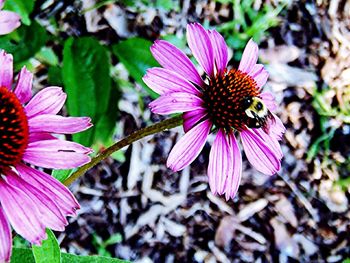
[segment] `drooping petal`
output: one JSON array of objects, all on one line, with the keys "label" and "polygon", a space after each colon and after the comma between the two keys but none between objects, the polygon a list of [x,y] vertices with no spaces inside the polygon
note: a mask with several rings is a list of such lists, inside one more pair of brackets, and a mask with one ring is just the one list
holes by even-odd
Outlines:
[{"label": "drooping petal", "polygon": [[11,90],[11,88],[13,77],[13,58],[11,54],[8,54],[2,50],[0,53],[0,87],[5,87]]},{"label": "drooping petal", "polygon": [[92,126],[90,117],[64,117],[56,115],[46,114],[41,114],[28,119],[29,128],[31,133],[38,132],[47,132],[63,134],[71,134],[83,131],[91,127]]},{"label": "drooping petal", "polygon": [[17,14],[13,12],[9,11],[0,11],[0,35],[4,35],[10,33],[20,26],[21,25],[20,21],[21,17]]},{"label": "drooping petal", "polygon": [[38,217],[40,214],[36,206],[30,198],[22,191],[11,185],[7,183],[3,180],[0,180],[0,199],[1,205],[11,225],[16,232],[23,237],[29,241],[34,244],[40,245],[42,240],[47,238],[45,227],[41,222]]},{"label": "drooping petal", "polygon": [[183,127],[185,132],[187,132],[199,122],[205,118],[207,114],[207,110],[203,108],[201,109],[194,110],[187,112],[186,111],[183,115]]},{"label": "drooping petal", "polygon": [[187,24],[187,38],[188,44],[194,56],[198,62],[204,70],[210,77],[214,77],[214,54],[212,44],[207,31],[201,25],[197,23]]},{"label": "drooping petal", "polygon": [[79,144],[73,142],[58,140],[46,140],[44,141],[38,141],[29,143],[27,148],[23,156],[24,161],[40,167],[58,169],[71,169],[85,164],[90,161],[90,157],[86,155],[91,152],[91,149],[83,146]]},{"label": "drooping petal", "polygon": [[257,63],[258,57],[258,47],[256,43],[251,39],[250,39],[245,48],[239,65],[239,70],[248,74],[253,68],[256,63]]},{"label": "drooping petal", "polygon": [[286,129],[281,120],[274,114],[272,114],[274,119],[272,120],[270,120],[270,127],[269,129],[270,135],[274,137],[275,139],[280,140],[282,139],[282,135],[285,133]]},{"label": "drooping petal", "polygon": [[209,30],[209,35],[212,45],[214,53],[214,58],[217,71],[219,74],[223,74],[227,67],[228,59],[228,48],[224,39],[216,30]]},{"label": "drooping petal", "polygon": [[175,93],[165,94],[160,97],[149,104],[149,108],[153,113],[162,114],[162,115],[175,113],[184,112],[195,110],[203,108],[203,100],[197,96],[192,94],[181,92],[177,92]]},{"label": "drooping petal", "polygon": [[143,78],[143,80],[152,90],[161,95],[169,93],[178,92],[184,92],[192,94],[199,95],[200,93],[198,89],[191,83],[180,75],[171,70],[163,68],[152,68],[148,69],[146,74]]},{"label": "drooping petal", "polygon": [[232,162],[233,164],[233,158],[232,154],[233,152],[227,140],[225,132],[223,129],[219,129],[213,144],[211,148],[209,158],[208,173],[209,183],[211,191],[215,194],[219,194],[220,195],[224,193],[227,187],[227,183],[228,177],[232,177],[233,169]]},{"label": "drooping petal", "polygon": [[56,179],[48,174],[45,173],[30,167],[20,163],[16,165],[16,168],[21,175],[23,179],[52,198],[63,214],[64,215],[76,215],[76,210],[80,208],[79,204],[74,196],[69,190],[69,189]]},{"label": "drooping petal", "polygon": [[260,96],[267,108],[271,111],[275,111],[277,108],[277,104],[276,104],[274,96],[273,97],[272,93],[268,92],[264,92],[260,94]]},{"label": "drooping petal", "polygon": [[11,174],[7,174],[7,180],[10,184],[24,192],[32,201],[38,209],[40,217],[40,220],[44,226],[57,231],[63,231],[68,222],[59,209],[54,201],[47,195],[43,192],[28,183],[19,176],[13,173]]},{"label": "drooping petal", "polygon": [[280,168],[280,161],[278,157],[259,136],[249,129],[248,129],[241,132],[241,137],[244,150],[249,161],[257,170],[267,175],[272,175],[276,173]]},{"label": "drooping petal", "polygon": [[11,232],[10,225],[2,209],[0,207],[0,262],[7,262],[10,260],[12,249],[12,237]]},{"label": "drooping petal", "polygon": [[212,126],[211,122],[209,120],[205,120],[194,127],[189,131],[179,140],[171,151],[167,160],[167,166],[174,171],[178,171],[183,169],[186,166],[193,162],[193,160],[197,157],[204,146],[208,135]]},{"label": "drooping petal", "polygon": [[56,114],[60,111],[64,104],[67,96],[62,90],[62,88],[58,87],[47,87],[36,94],[28,103],[25,107],[26,113],[28,117],[31,117],[40,114]]},{"label": "drooping petal", "polygon": [[151,47],[151,51],[154,57],[159,63],[161,65],[166,69],[173,70],[180,75],[186,79],[200,86],[204,86],[204,83],[196,68],[189,58],[180,50],[176,47],[168,42],[163,40],[157,40]]},{"label": "drooping petal", "polygon": [[275,137],[276,136],[271,136],[271,135],[266,133],[263,129],[252,129],[253,132],[260,137],[263,142],[267,145],[269,149],[271,149],[274,154],[278,159],[282,159],[283,155],[280,145],[278,141]]},{"label": "drooping petal", "polygon": [[56,140],[58,139],[49,133],[30,133],[29,136],[29,143],[43,140]]},{"label": "drooping petal", "polygon": [[32,96],[32,84],[33,74],[26,69],[26,67],[23,67],[19,73],[17,83],[14,92],[19,100],[24,104],[25,103],[29,101]]},{"label": "drooping petal", "polygon": [[229,200],[230,198],[234,198],[238,190],[238,188],[240,184],[242,173],[242,159],[241,152],[238,145],[237,141],[233,133],[229,133],[228,135],[229,143],[231,147],[233,159],[232,167],[233,165],[233,171],[232,176],[228,177],[227,184],[225,192],[225,196],[226,200]]}]

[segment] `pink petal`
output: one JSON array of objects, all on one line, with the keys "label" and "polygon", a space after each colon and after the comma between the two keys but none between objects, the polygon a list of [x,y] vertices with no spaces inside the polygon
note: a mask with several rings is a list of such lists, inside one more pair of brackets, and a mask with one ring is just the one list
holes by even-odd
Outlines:
[{"label": "pink petal", "polygon": [[225,197],[227,201],[231,198],[234,198],[238,190],[238,188],[240,184],[242,173],[242,158],[240,150],[236,139],[233,133],[229,133],[228,136],[230,147],[231,145],[233,160],[233,171],[232,175],[228,177],[225,193]]},{"label": "pink petal", "polygon": [[8,54],[2,50],[1,52],[0,50],[0,87],[5,87],[11,90],[11,88],[13,77],[13,58],[11,54]]},{"label": "pink petal", "polygon": [[209,36],[211,41],[214,53],[214,57],[216,66],[217,72],[222,75],[225,71],[227,67],[228,59],[228,48],[223,37],[215,30],[210,30],[209,32]]},{"label": "pink petal", "polygon": [[9,223],[4,214],[2,209],[0,207],[0,262],[7,262],[10,260],[12,249],[12,238],[11,231]]},{"label": "pink petal", "polygon": [[183,127],[185,132],[187,132],[195,126],[198,122],[202,120],[206,117],[207,113],[206,109],[202,108],[202,109],[193,110],[188,112],[185,112],[183,115]]},{"label": "pink petal", "polygon": [[13,186],[7,183],[3,180],[0,180],[0,201],[3,209],[7,217],[15,231],[23,237],[32,243],[39,245],[41,244],[41,240],[46,239],[47,237],[44,226],[39,219],[40,214],[36,206],[30,198],[24,193],[20,190]]},{"label": "pink petal", "polygon": [[28,119],[28,123],[30,128],[30,133],[39,132],[47,132],[63,134],[71,134],[83,131],[87,129],[92,126],[90,118],[86,117],[64,117],[56,115],[46,114],[41,114]]},{"label": "pink petal", "polygon": [[258,47],[256,43],[251,39],[250,39],[245,48],[243,52],[242,58],[238,69],[243,72],[248,73],[252,70],[254,66],[257,62],[258,58]]},{"label": "pink petal", "polygon": [[47,133],[29,133],[29,143],[43,140],[57,140],[57,138],[52,135],[53,134]]},{"label": "pink petal", "polygon": [[63,215],[76,215],[76,210],[80,208],[78,203],[74,196],[69,190],[69,189],[56,179],[53,177],[45,173],[30,167],[20,163],[16,165],[16,168],[21,175],[22,178],[26,181],[52,198],[61,211]]},{"label": "pink petal", "polygon": [[210,38],[207,32],[199,23],[187,24],[187,38],[188,44],[194,56],[198,62],[204,70],[210,77],[214,77],[214,53]]},{"label": "pink petal", "polygon": [[177,92],[175,93],[165,94],[160,97],[149,104],[149,107],[153,113],[162,114],[162,115],[175,113],[184,112],[195,110],[203,108],[203,103],[204,103],[202,99],[195,95],[183,92]]},{"label": "pink petal", "polygon": [[269,131],[271,136],[278,140],[281,140],[284,133],[285,133],[286,129],[281,120],[274,114],[273,113],[274,120],[270,120],[270,126]]},{"label": "pink petal", "polygon": [[68,223],[65,217],[64,217],[55,203],[51,198],[41,191],[25,181],[19,176],[15,174],[8,174],[6,179],[7,179],[9,183],[18,189],[22,190],[32,201],[38,209],[40,217],[40,220],[45,227],[52,229],[56,231],[63,231],[65,227]]},{"label": "pink petal", "polygon": [[173,45],[166,41],[161,40],[157,40],[151,47],[151,51],[156,60],[165,68],[174,71],[180,75],[184,78],[200,86],[205,85],[195,66],[190,60],[183,52]]},{"label": "pink petal", "polygon": [[47,87],[38,92],[28,103],[25,108],[27,116],[30,117],[40,114],[56,114],[60,111],[64,104],[66,99],[66,94],[62,90],[62,88],[58,87]]},{"label": "pink petal", "polygon": [[188,132],[179,140],[171,151],[167,160],[167,166],[175,172],[181,170],[186,166],[193,162],[193,160],[197,157],[204,146],[208,135],[212,126],[211,122],[209,120],[205,120],[199,124],[194,127]]},{"label": "pink petal", "polygon": [[257,170],[263,173],[268,175],[272,175],[276,173],[280,168],[280,160],[276,155],[260,137],[251,130],[248,129],[241,132],[241,137],[244,150],[249,161]]},{"label": "pink petal", "polygon": [[13,12],[9,11],[0,11],[0,35],[4,35],[10,33],[21,25],[21,23],[20,21],[21,17],[17,14]]},{"label": "pink petal", "polygon": [[184,92],[193,94],[200,95],[199,90],[195,86],[180,75],[173,71],[168,69],[162,68],[152,68],[148,69],[146,74],[143,78],[143,80],[152,90],[161,95],[169,93],[178,92]]},{"label": "pink petal", "polygon": [[275,111],[277,109],[277,105],[275,101],[275,99],[272,93],[268,92],[264,92],[260,94],[260,98],[262,99],[267,108],[271,111]]},{"label": "pink petal", "polygon": [[20,100],[23,104],[29,101],[32,96],[32,84],[33,74],[29,72],[26,68],[27,67],[23,67],[20,72],[18,76],[18,78],[15,90],[14,91],[19,100]]},{"label": "pink petal", "polygon": [[280,160],[282,159],[283,155],[280,145],[278,141],[275,137],[276,136],[271,136],[271,135],[266,133],[263,129],[252,129],[253,132],[260,137],[263,142],[267,145],[269,149],[271,149],[275,156]]},{"label": "pink petal", "polygon": [[225,192],[227,183],[228,177],[232,177],[233,169],[232,165],[233,163],[232,149],[227,140],[225,132],[223,129],[219,129],[211,149],[209,157],[208,174],[210,188],[213,193],[221,195]]},{"label": "pink petal", "polygon": [[87,163],[90,161],[90,157],[86,155],[91,152],[91,149],[83,146],[79,144],[73,142],[58,140],[47,140],[43,141],[38,141],[29,143],[25,153],[24,152],[23,159],[24,161],[40,167],[58,169],[72,169]]}]

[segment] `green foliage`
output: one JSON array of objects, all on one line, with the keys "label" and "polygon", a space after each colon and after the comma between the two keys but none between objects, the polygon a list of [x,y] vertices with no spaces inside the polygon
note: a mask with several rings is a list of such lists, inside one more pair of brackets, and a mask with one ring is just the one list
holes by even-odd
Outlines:
[{"label": "green foliage", "polygon": [[61,182],[63,182],[72,174],[73,170],[71,169],[67,170],[53,170],[52,172],[52,176],[54,177]]},{"label": "green foliage", "polygon": [[57,240],[55,236],[51,230],[47,229],[46,232],[48,237],[46,240],[42,241],[42,245],[40,246],[33,245],[32,249],[35,260],[36,263],[60,263],[61,261],[61,254],[59,245]]},{"label": "green foliage", "polygon": [[112,135],[115,125],[117,114],[117,106],[118,95],[116,89],[112,87],[112,81],[109,73],[111,66],[110,58],[106,48],[100,44],[97,40],[91,37],[83,37],[78,39],[70,38],[64,43],[62,76],[65,89],[68,95],[67,102],[68,113],[72,116],[90,116],[95,126],[84,132],[73,135],[73,139],[78,142],[87,146],[91,146],[95,142],[99,140],[105,142]]},{"label": "green foliage", "polygon": [[140,38],[131,38],[121,42],[117,44],[112,47],[113,52],[124,65],[128,71],[131,76],[145,89],[153,99],[159,96],[149,88],[147,86],[142,80],[142,78],[146,72],[148,68],[159,66],[157,62],[153,57],[150,51],[150,48],[153,42]]},{"label": "green foliage", "polygon": [[[256,42],[260,42],[263,37],[267,34],[267,30],[275,26],[279,23],[278,15],[283,9],[286,4],[286,0],[275,8],[266,2],[258,11],[254,7],[255,0],[248,0],[244,1],[236,0],[217,0],[218,2],[225,3],[232,3],[233,8],[234,20],[224,23],[217,27],[217,30],[223,34],[226,40],[227,44],[235,50],[242,50],[250,38],[253,38]],[[236,52],[234,57],[238,60],[241,56],[241,52]]]},{"label": "green foliage", "polygon": [[22,26],[15,32],[11,34],[4,36],[0,37],[0,48],[8,52],[13,54],[15,62],[18,63],[22,63],[31,58],[38,52],[39,52],[46,43],[48,39],[48,35],[43,27],[35,21],[33,21],[30,26]]},{"label": "green foliage", "polygon": [[34,5],[34,0],[24,0],[26,1],[20,0],[6,0],[5,2],[4,9],[7,10],[13,11],[20,15],[22,23],[26,25],[30,25],[31,23],[31,21],[29,17],[30,13],[33,11]]},{"label": "green foliage", "polygon": [[[99,256],[79,256],[71,254],[65,253],[61,253],[61,262],[64,263],[119,263],[130,263],[130,261],[123,260],[114,258],[111,258]],[[13,248],[13,251],[11,259],[11,263],[36,263],[31,249],[21,248]],[[50,262],[45,262],[48,263],[52,263]]]},{"label": "green foliage", "polygon": [[122,236],[118,233],[112,235],[105,241],[99,236],[95,233],[94,235],[93,233],[93,243],[96,249],[97,249],[98,255],[109,257],[111,257],[111,253],[107,250],[107,246],[116,244],[121,242],[122,240]]}]

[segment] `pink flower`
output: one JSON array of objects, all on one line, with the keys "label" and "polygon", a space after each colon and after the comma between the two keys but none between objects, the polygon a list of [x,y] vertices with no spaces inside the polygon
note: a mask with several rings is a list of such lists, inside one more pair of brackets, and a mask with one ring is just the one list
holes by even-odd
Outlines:
[{"label": "pink flower", "polygon": [[57,115],[64,104],[67,95],[58,87],[49,87],[42,90],[32,97],[32,81],[33,75],[23,67],[19,74],[17,84],[13,87],[13,57],[1,50],[0,55],[0,186],[0,262],[9,261],[12,247],[11,227],[20,235],[34,244],[41,244],[42,240],[46,239],[45,227],[62,232],[67,224],[66,216],[75,214],[79,206],[75,198],[67,188],[53,177],[31,166],[36,166],[53,169],[68,169],[80,166],[90,161],[88,154],[91,150],[79,144],[58,139],[51,134],[71,134],[79,132],[91,127],[90,118],[64,117]]},{"label": "pink flower", "polygon": [[[20,26],[20,16],[14,12],[8,11],[4,10],[6,11],[0,11],[0,35],[4,35],[10,33],[14,30]],[[5,0],[0,0],[0,10],[2,9],[4,4]]]},{"label": "pink flower", "polygon": [[265,174],[273,175],[280,169],[282,154],[279,141],[285,129],[279,118],[272,113],[276,108],[273,95],[267,92],[262,92],[261,87],[267,82],[268,74],[263,65],[257,64],[258,54],[258,48],[256,43],[250,39],[245,49],[238,69],[231,69],[227,68],[228,58],[228,49],[222,36],[216,30],[206,30],[199,24],[188,24],[187,29],[187,38],[190,49],[205,73],[204,80],[194,65],[186,55],[173,45],[163,40],[156,41],[151,48],[152,54],[163,67],[149,69],[143,79],[146,84],[161,96],[149,105],[152,112],[164,115],[183,112],[185,135],[179,140],[170,153],[166,164],[174,171],[179,171],[194,161],[201,151],[210,132],[216,132],[216,136],[210,152],[208,171],[209,183],[211,190],[214,194],[224,194],[227,200],[235,196],[240,182],[242,170],[242,159],[236,137],[239,135],[248,160],[257,170]]}]

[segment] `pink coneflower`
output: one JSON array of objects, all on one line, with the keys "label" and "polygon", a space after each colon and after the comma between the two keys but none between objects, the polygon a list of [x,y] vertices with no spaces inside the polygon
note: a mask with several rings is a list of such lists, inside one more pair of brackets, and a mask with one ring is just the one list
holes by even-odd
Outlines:
[{"label": "pink coneflower", "polygon": [[5,11],[1,11],[1,10],[3,7],[5,0],[0,0],[0,35],[4,35],[10,33],[14,30],[20,26],[20,16],[17,14],[13,12],[4,10]]},{"label": "pink coneflower", "polygon": [[201,76],[194,65],[186,55],[173,45],[163,40],[156,41],[151,48],[152,54],[163,67],[149,69],[143,79],[146,84],[161,96],[149,105],[153,113],[164,114],[183,113],[185,135],[179,140],[170,153],[166,164],[174,171],[178,171],[193,162],[202,149],[210,132],[216,132],[216,136],[210,152],[208,171],[209,183],[211,190],[214,194],[224,194],[227,200],[234,197],[239,186],[242,170],[242,158],[235,135],[240,135],[242,145],[248,160],[257,170],[265,174],[274,175],[280,168],[280,161],[283,155],[279,143],[285,129],[279,118],[272,113],[276,107],[271,93],[261,91],[261,87],[267,82],[268,74],[262,64],[257,64],[258,54],[258,48],[256,43],[250,39],[245,49],[238,69],[227,68],[228,58],[228,49],[222,36],[216,30],[206,30],[199,24],[189,24],[187,28],[187,38],[189,46],[194,56],[205,72],[205,80]]},{"label": "pink coneflower", "polygon": [[53,169],[68,169],[80,166],[90,161],[88,154],[91,150],[79,144],[58,139],[51,134],[70,134],[82,131],[91,126],[90,118],[64,117],[56,115],[64,104],[67,95],[58,87],[49,87],[42,90],[32,97],[32,74],[24,67],[19,74],[16,84],[13,88],[13,56],[1,51],[0,56],[0,262],[9,261],[12,247],[11,226],[18,234],[34,244],[41,244],[42,240],[46,239],[45,227],[62,232],[67,224],[66,216],[74,215],[79,206],[75,198],[67,188],[53,177],[31,166],[31,165]]}]

